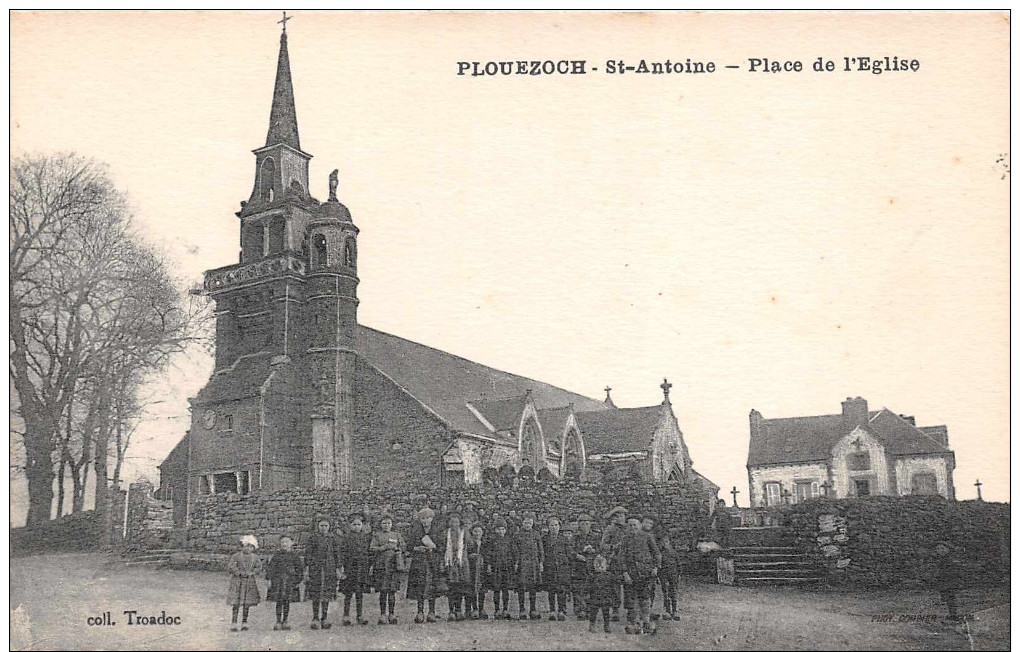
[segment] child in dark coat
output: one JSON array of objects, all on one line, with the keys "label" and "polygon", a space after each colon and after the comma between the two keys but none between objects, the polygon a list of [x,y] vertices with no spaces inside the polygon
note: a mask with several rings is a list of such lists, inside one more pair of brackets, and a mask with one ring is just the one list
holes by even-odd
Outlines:
[{"label": "child in dark coat", "polygon": [[328,519],[322,518],[317,521],[316,530],[308,540],[305,550],[305,562],[307,569],[306,596],[312,601],[313,613],[312,629],[321,629],[328,629],[332,626],[327,622],[329,602],[335,598],[339,573],[339,545],[334,535],[330,533],[330,523]]},{"label": "child in dark coat", "polygon": [[453,512],[448,517],[448,526],[445,533],[444,555],[442,565],[448,588],[448,600],[449,610],[448,621],[462,621],[465,617],[465,612],[468,608],[469,597],[473,592],[473,583],[468,555],[471,542],[470,534],[462,527],[459,513]]},{"label": "child in dark coat", "polygon": [[484,529],[480,523],[475,523],[471,530],[471,537],[468,555],[472,588],[472,592],[469,598],[470,617],[475,620],[488,620],[488,615],[485,610],[485,605],[488,577],[486,570]]},{"label": "child in dark coat", "polygon": [[[540,616],[536,606],[537,591],[540,585],[544,562],[544,551],[541,533],[533,529],[534,523],[534,517],[530,515],[525,515],[522,521],[521,529],[516,536],[516,578],[518,595],[519,615],[519,620],[539,620]],[[525,612],[525,593],[528,593],[530,612]]]},{"label": "child in dark coat", "polygon": [[[591,565],[596,552],[600,546],[600,538],[591,531],[593,520],[589,514],[582,514],[578,516],[577,531],[573,538],[572,544],[573,548],[572,569],[574,614],[581,620],[588,619],[586,599],[590,581]],[[587,552],[589,548],[591,552]]]},{"label": "child in dark coat", "polygon": [[380,614],[378,624],[397,624],[395,613],[395,594],[399,591],[403,566],[403,557],[406,547],[402,534],[392,530],[392,516],[387,514],[382,517],[379,530],[372,535],[370,550],[375,556],[373,565],[375,586],[379,593],[379,606]]},{"label": "child in dark coat", "polygon": [[280,539],[281,550],[273,555],[266,568],[266,575],[269,582],[267,601],[274,601],[276,605],[276,623],[273,630],[291,630],[288,623],[290,603],[300,601],[300,584],[303,578],[304,570],[304,564],[300,556],[293,551],[293,541],[290,537],[284,536]]},{"label": "child in dark coat", "polygon": [[511,618],[509,611],[509,594],[515,587],[516,548],[514,542],[507,534],[507,523],[503,518],[497,517],[493,523],[494,534],[488,541],[483,551],[489,583],[493,591],[494,613],[494,618],[507,620]]},{"label": "child in dark coat", "polygon": [[[412,552],[406,595],[408,599],[417,600],[417,612],[415,623],[432,623],[436,621],[435,604],[437,599],[442,593],[440,584],[443,558],[445,553],[445,538],[434,522],[435,512],[427,507],[419,511],[416,518],[417,522],[412,527],[408,543]],[[429,612],[427,616],[423,612],[425,601],[428,601]]]},{"label": "child in dark coat", "polygon": [[629,530],[622,542],[620,550],[623,565],[628,625],[625,630],[630,634],[651,633],[655,631],[650,619],[650,586],[658,572],[661,556],[656,543],[650,534],[642,530],[640,520],[631,517],[628,521]]},{"label": "child in dark coat", "polygon": [[243,608],[241,631],[248,631],[247,624],[250,606],[259,604],[261,598],[256,579],[256,575],[262,572],[263,566],[261,559],[255,553],[258,543],[254,535],[246,535],[241,538],[242,550],[233,554],[228,561],[228,571],[231,575],[228,596],[228,603],[232,605],[232,614],[231,631],[237,632],[237,618],[239,609]]},{"label": "child in dark coat", "polygon": [[369,585],[369,573],[372,562],[370,547],[371,536],[363,531],[364,517],[357,513],[351,515],[348,531],[343,535],[340,545],[341,578],[340,588],[344,596],[343,626],[351,625],[350,614],[351,595],[355,596],[356,606],[356,622],[360,625],[368,625],[368,620],[363,618],[363,595]]},{"label": "child in dark coat", "polygon": [[593,558],[589,584],[587,592],[587,597],[589,632],[595,632],[597,615],[601,611],[604,624],[603,628],[606,633],[611,632],[610,621],[610,612],[617,599],[618,587],[617,580],[609,571],[609,562],[604,556],[598,555]]},{"label": "child in dark coat", "polygon": [[677,610],[677,594],[680,571],[680,555],[674,548],[669,534],[664,532],[660,541],[661,563],[658,578],[662,590],[665,613],[661,616],[663,620],[678,619]]},{"label": "child in dark coat", "polygon": [[566,601],[571,579],[571,552],[570,542],[561,532],[561,524],[559,518],[553,516],[548,521],[549,532],[543,539],[544,562],[543,575],[543,582],[548,595],[548,601],[550,610],[549,619],[562,621],[566,620]]}]

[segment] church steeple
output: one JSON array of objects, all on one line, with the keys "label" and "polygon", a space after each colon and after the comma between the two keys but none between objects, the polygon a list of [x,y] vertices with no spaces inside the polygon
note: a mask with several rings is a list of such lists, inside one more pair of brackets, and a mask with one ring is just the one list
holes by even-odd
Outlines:
[{"label": "church steeple", "polygon": [[284,29],[281,35],[276,77],[268,132],[265,146],[284,144],[300,151],[300,145],[295,106],[293,86],[291,75],[287,42],[287,35],[284,22]]},{"label": "church steeple", "polygon": [[[249,200],[243,203],[239,216],[248,216],[278,207],[280,202],[295,201],[302,202],[309,199],[308,165],[311,155],[301,150],[296,115],[293,84],[291,74],[286,29],[280,35],[280,45],[270,118],[265,145],[253,151],[256,156],[255,182]],[[283,22],[291,19],[285,16]]]}]

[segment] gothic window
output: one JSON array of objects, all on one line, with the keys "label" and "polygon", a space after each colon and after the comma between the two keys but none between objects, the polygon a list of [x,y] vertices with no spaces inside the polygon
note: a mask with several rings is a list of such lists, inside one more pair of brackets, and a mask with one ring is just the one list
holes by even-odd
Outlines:
[{"label": "gothic window", "polygon": [[285,247],[285,223],[282,217],[275,217],[271,222],[269,228],[269,235],[268,254],[274,254],[279,253],[283,251]]},{"label": "gothic window", "polygon": [[264,201],[272,202],[274,198],[274,186],[276,174],[276,166],[273,158],[267,157],[262,163],[259,175],[259,197]]},{"label": "gothic window", "polygon": [[855,495],[859,497],[871,496],[871,490],[870,481],[867,479],[856,479],[854,482]]},{"label": "gothic window", "polygon": [[571,430],[568,434],[564,446],[563,454],[564,462],[564,475],[569,478],[579,478],[584,466],[584,462],[578,434],[575,430]]},{"label": "gothic window", "polygon": [[344,266],[353,268],[356,264],[356,252],[354,240],[353,238],[349,238],[345,241],[344,250]]},{"label": "gothic window", "polygon": [[326,267],[328,262],[327,255],[327,246],[325,236],[321,234],[313,235],[313,252],[314,256],[312,262],[313,265],[319,267]]},{"label": "gothic window", "polygon": [[541,450],[540,452],[537,429],[531,421],[524,426],[521,449],[522,461],[534,467],[539,467],[542,461]]}]

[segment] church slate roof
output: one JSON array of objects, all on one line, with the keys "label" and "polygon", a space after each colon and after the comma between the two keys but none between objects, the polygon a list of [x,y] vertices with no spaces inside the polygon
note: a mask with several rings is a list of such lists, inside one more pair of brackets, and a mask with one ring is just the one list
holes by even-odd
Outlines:
[{"label": "church slate roof", "polygon": [[[830,458],[832,449],[841,438],[853,431],[857,427],[845,421],[842,414],[786,418],[762,419],[760,431],[751,430],[747,465],[788,464],[826,461]],[[934,454],[951,454],[951,450],[941,444],[905,419],[887,409],[869,412],[869,422],[863,427],[882,442],[888,452],[894,455]]]},{"label": "church slate roof", "polygon": [[207,383],[192,400],[192,404],[203,405],[248,398],[258,395],[260,389],[271,371],[271,363],[272,355],[268,352],[263,352],[255,355],[242,357],[229,367],[214,374]]},{"label": "church slate roof", "polygon": [[538,419],[542,426],[543,432],[547,443],[555,443],[558,451],[560,442],[560,438],[566,426],[567,421],[571,412],[571,407],[567,406],[563,407],[538,410]]},{"label": "church slate roof", "polygon": [[663,405],[646,407],[607,409],[596,411],[576,411],[575,416],[589,456],[593,455],[611,453],[641,452],[650,450],[654,433],[663,418]]},{"label": "church slate roof", "polygon": [[286,32],[282,32],[281,38],[276,77],[272,103],[269,129],[267,133],[266,147],[282,143],[300,151],[300,145],[295,106],[293,86],[290,68]]},{"label": "church slate roof", "polygon": [[517,432],[526,404],[526,394],[517,397],[488,400],[470,400],[471,405],[483,415],[488,422],[497,432],[508,431]]},{"label": "church slate roof", "polygon": [[467,406],[468,401],[476,406],[480,403],[510,396],[523,396],[529,389],[537,409],[563,406],[573,402],[576,409],[604,411],[608,409],[602,402],[558,387],[496,369],[359,324],[357,332],[357,348],[360,356],[439,417],[453,430],[491,436]]}]

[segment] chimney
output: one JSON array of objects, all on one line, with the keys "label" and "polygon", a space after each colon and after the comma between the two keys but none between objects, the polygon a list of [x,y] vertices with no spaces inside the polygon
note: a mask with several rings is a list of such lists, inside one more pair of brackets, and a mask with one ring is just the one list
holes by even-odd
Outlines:
[{"label": "chimney", "polygon": [[844,422],[851,430],[857,426],[867,424],[869,416],[868,404],[866,400],[858,396],[855,398],[848,397],[842,404],[842,413]]},{"label": "chimney", "polygon": [[749,414],[749,424],[750,436],[753,438],[759,434],[762,424],[763,418],[761,413],[755,409],[752,409]]}]

